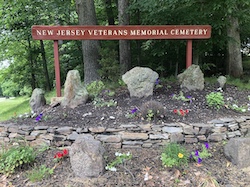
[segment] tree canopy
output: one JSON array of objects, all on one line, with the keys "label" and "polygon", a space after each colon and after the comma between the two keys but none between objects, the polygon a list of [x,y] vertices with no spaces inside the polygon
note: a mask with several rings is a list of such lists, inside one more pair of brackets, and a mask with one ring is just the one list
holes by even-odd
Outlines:
[{"label": "tree canopy", "polygon": [[[8,96],[15,95],[30,94],[32,89],[39,87],[48,90],[54,87],[55,81],[54,68],[53,45],[53,41],[36,41],[31,38],[31,29],[32,25],[78,25],[78,16],[76,8],[76,2],[73,0],[57,0],[53,1],[45,0],[0,0],[0,35],[0,61],[5,62],[9,62],[9,66],[0,70],[0,94]],[[126,12],[129,17],[130,24],[135,25],[203,25],[208,24],[212,26],[212,37],[208,40],[199,40],[193,42],[193,63],[198,63],[207,76],[222,74],[241,75],[232,73],[226,68],[230,65],[229,61],[228,42],[233,41],[239,45],[241,44],[228,34],[228,28],[232,23],[232,18],[237,19],[238,23],[240,38],[240,42],[248,41],[250,30],[250,13],[249,8],[250,4],[250,0],[228,0],[224,1],[210,0],[183,0],[181,3],[177,0],[157,0],[153,1],[143,0],[131,0]],[[138,66],[147,66],[158,72],[162,76],[166,76],[175,75],[180,72],[185,68],[185,51],[186,41],[182,40],[140,40],[138,41],[130,41],[131,59],[131,67]],[[116,81],[120,75],[118,69],[123,68],[119,66],[119,43],[116,41],[101,41],[99,52],[101,56],[99,62],[101,66],[98,70],[101,78],[110,81]],[[60,41],[59,52],[60,52],[61,82],[64,83],[67,72],[72,69],[78,69],[84,78],[84,67],[81,41]],[[97,23],[101,25],[115,24],[119,24],[118,16],[119,8],[117,0],[95,0],[95,10]],[[232,71],[241,71],[234,68]]]}]

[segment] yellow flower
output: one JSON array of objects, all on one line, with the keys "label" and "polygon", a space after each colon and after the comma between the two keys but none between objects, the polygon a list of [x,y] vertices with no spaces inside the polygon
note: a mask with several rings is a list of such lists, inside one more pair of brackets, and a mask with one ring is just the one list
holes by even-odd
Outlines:
[{"label": "yellow flower", "polygon": [[181,153],[179,153],[178,156],[179,158],[183,158],[184,155]]}]

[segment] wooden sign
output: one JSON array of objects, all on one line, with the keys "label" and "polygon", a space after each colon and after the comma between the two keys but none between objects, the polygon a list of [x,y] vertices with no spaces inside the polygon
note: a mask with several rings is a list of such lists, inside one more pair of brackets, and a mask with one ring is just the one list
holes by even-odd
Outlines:
[{"label": "wooden sign", "polygon": [[131,40],[154,39],[207,39],[211,37],[211,26],[207,25],[177,25],[145,26],[141,25],[107,26],[99,26],[95,25],[91,26],[79,26],[81,25],[73,26],[48,26],[34,25],[32,28],[32,35],[33,39],[38,40],[122,40]]},{"label": "wooden sign", "polygon": [[192,39],[207,39],[211,37],[211,26],[207,25],[171,25],[151,26],[139,25],[109,26],[99,26],[95,25],[87,26],[53,26],[34,25],[32,28],[32,35],[33,39],[38,40],[54,40],[54,54],[55,70],[56,84],[57,96],[60,97],[61,95],[60,70],[58,43],[58,40],[131,40],[154,39],[187,39],[186,56],[186,67],[188,68],[192,63]]}]

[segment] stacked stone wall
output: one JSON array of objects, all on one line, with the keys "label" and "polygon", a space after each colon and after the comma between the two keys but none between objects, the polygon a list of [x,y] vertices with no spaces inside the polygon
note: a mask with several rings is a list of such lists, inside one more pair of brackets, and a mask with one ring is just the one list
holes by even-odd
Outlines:
[{"label": "stacked stone wall", "polygon": [[25,125],[7,124],[0,124],[0,143],[7,143],[13,140],[17,140],[30,142],[31,145],[41,145],[43,144],[61,146],[69,146],[75,141],[79,134],[90,133],[98,140],[106,144],[115,148],[138,148],[145,147],[143,148],[157,147],[165,144],[168,142],[191,143],[202,142],[218,142],[231,139],[231,138],[248,136],[250,129],[250,116],[243,116],[238,118],[227,118],[215,119],[205,123],[194,123],[190,124],[180,123],[170,123],[159,125],[147,123],[149,124],[123,124],[119,125],[115,128],[94,127],[90,128],[77,128],[65,126],[61,127],[59,126],[50,127],[52,126],[42,126],[38,124],[34,127]]}]

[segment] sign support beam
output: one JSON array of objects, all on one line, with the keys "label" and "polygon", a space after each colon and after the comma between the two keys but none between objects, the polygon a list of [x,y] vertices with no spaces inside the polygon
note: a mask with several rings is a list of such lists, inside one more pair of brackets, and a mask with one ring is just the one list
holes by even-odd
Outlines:
[{"label": "sign support beam", "polygon": [[192,40],[187,40],[186,53],[186,68],[187,68],[192,65]]},{"label": "sign support beam", "polygon": [[54,40],[54,57],[55,73],[56,85],[56,89],[57,97],[61,97],[61,87],[60,74],[60,70],[59,55],[58,44],[58,40]]}]

